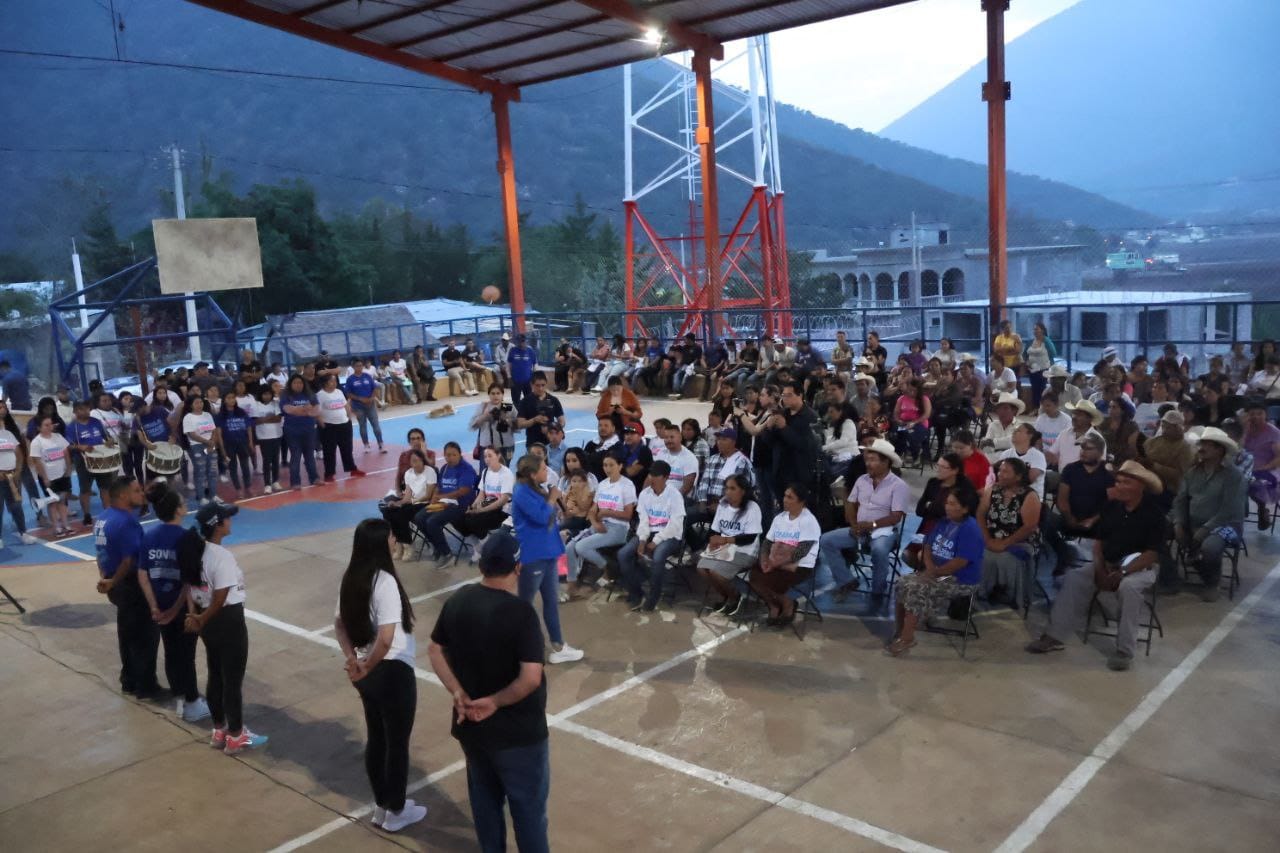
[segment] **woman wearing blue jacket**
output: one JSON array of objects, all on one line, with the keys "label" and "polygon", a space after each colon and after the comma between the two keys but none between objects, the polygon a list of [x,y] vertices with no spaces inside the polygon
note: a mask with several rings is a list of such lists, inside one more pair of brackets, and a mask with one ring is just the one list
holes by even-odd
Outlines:
[{"label": "woman wearing blue jacket", "polygon": [[564,642],[558,614],[558,577],[557,564],[564,551],[557,520],[556,489],[549,493],[543,489],[550,472],[543,458],[532,453],[519,458],[511,504],[511,515],[520,550],[519,596],[530,604],[540,592],[542,600],[543,618],[553,649],[547,660],[552,664],[573,662],[584,658],[584,652]]}]

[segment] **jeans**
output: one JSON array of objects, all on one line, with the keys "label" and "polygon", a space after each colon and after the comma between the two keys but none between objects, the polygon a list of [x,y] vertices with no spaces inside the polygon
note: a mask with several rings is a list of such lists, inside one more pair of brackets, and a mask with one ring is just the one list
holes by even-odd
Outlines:
[{"label": "jeans", "polygon": [[215,728],[223,728],[230,734],[239,734],[243,727],[243,704],[242,689],[248,654],[248,637],[243,604],[225,605],[205,626],[201,634],[206,649],[207,677],[206,696]]},{"label": "jeans", "polygon": [[433,550],[433,554],[436,559],[442,559],[452,553],[445,536],[444,529],[448,524],[455,524],[461,520],[465,514],[465,508],[457,505],[448,505],[443,509],[429,513],[425,509],[419,512],[414,518],[414,523],[423,533]]},{"label": "jeans", "polygon": [[193,441],[189,449],[189,454],[192,467],[197,501],[216,497],[217,477],[217,468],[216,463],[218,456],[215,450]]},{"label": "jeans", "polygon": [[339,424],[324,424],[321,428],[321,439],[323,450],[324,474],[326,479],[332,478],[336,471],[336,457],[340,452],[344,471],[350,473],[358,469],[352,455],[353,429],[350,420]]},{"label": "jeans", "polygon": [[583,560],[603,569],[606,564],[606,557],[600,553],[600,549],[622,545],[627,539],[629,528],[625,525],[605,522],[605,532],[586,531],[586,535],[576,538],[568,543],[566,550],[569,581],[576,581],[581,571]]},{"label": "jeans", "polygon": [[556,646],[564,643],[558,612],[558,575],[554,558],[524,563],[518,580],[518,592],[521,599],[531,604],[536,596],[541,595],[543,607],[543,618],[550,641]]},{"label": "jeans", "polygon": [[[847,526],[822,534],[819,544],[820,562],[830,571],[837,587],[853,582],[854,576],[842,552],[846,550],[864,550],[861,539]],[[881,595],[885,592],[895,536],[887,535],[870,539],[869,549],[872,569],[872,594]]]},{"label": "jeans", "polygon": [[689,377],[693,375],[695,365],[687,365],[680,368],[674,375],[672,384],[674,393],[682,393],[685,383]]},{"label": "jeans", "polygon": [[271,485],[279,480],[281,445],[281,439],[258,439],[257,443],[261,456],[261,467],[264,485]]},{"label": "jeans", "polygon": [[151,618],[150,609],[135,576],[109,591],[108,600],[116,607],[118,648],[121,661],[120,683],[124,691],[144,695],[156,693],[159,687],[156,675],[157,627]]},{"label": "jeans", "polygon": [[409,766],[409,743],[416,712],[416,682],[413,669],[404,661],[384,659],[355,685],[363,706],[367,731],[365,766],[376,804],[389,811],[399,812],[404,809]]},{"label": "jeans", "polygon": [[545,739],[535,744],[499,750],[464,747],[467,765],[468,792],[478,844],[484,853],[499,853],[507,850],[504,799],[509,805],[519,853],[549,853],[547,805],[550,785],[549,741]]},{"label": "jeans", "polygon": [[224,449],[229,459],[228,464],[229,473],[233,486],[238,490],[242,488],[248,491],[252,482],[251,455],[248,443],[227,442]]},{"label": "jeans", "polygon": [[360,436],[364,445],[368,446],[368,429],[371,425],[377,444],[380,448],[383,443],[383,438],[376,404],[372,404],[366,409],[361,403],[353,402],[352,410],[357,420]]},{"label": "jeans", "polygon": [[291,432],[286,432],[284,436],[288,449],[291,485],[294,489],[301,487],[300,465],[305,464],[310,484],[315,485],[319,479],[315,462],[316,431],[310,427]]},{"label": "jeans", "polygon": [[197,635],[184,631],[184,618],[188,611],[184,606],[172,620],[159,628],[160,637],[163,642],[165,659],[164,668],[169,688],[174,694],[189,702],[194,701],[199,698],[196,664]]},{"label": "jeans", "polygon": [[[7,508],[20,534],[25,534],[27,530],[24,508],[20,496],[16,498],[10,485],[12,481],[0,474],[0,534],[4,533],[3,528],[4,509]],[[0,548],[4,547],[0,538]]]},{"label": "jeans", "polygon": [[[633,538],[623,546],[618,555],[618,559],[622,582],[628,592],[628,603],[633,604],[641,602],[643,581],[646,573],[649,581],[649,590],[643,598],[643,607],[650,610],[656,607],[663,591],[666,561],[679,552],[682,543],[681,539],[669,539],[657,544],[652,555],[642,558],[637,556],[640,539]],[[642,559],[649,563],[647,573],[640,564]]]}]

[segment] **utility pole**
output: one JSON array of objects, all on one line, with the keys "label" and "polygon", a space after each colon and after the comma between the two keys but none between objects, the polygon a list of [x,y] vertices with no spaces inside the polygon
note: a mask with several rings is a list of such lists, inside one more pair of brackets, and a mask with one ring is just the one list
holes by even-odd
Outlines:
[{"label": "utility pole", "polygon": [[[193,335],[188,339],[192,361],[197,362],[202,360],[201,344],[198,335],[198,318],[194,292],[189,291],[184,294],[185,298],[184,302],[188,331]],[[180,150],[175,143],[171,148],[174,176],[174,187],[176,216],[180,221],[187,218],[186,213]]]}]

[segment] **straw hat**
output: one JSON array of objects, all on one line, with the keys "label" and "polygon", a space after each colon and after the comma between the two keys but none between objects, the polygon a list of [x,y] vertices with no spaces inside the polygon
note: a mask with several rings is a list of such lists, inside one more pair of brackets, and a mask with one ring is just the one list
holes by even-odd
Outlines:
[{"label": "straw hat", "polygon": [[1198,438],[1200,442],[1210,441],[1219,444],[1225,448],[1228,457],[1234,456],[1238,451],[1238,445],[1221,429],[1214,427],[1205,427]]},{"label": "straw hat", "polygon": [[1070,374],[1066,366],[1059,363],[1053,363],[1049,369],[1047,374],[1049,378],[1069,378]]},{"label": "straw hat", "polygon": [[1132,477],[1142,482],[1145,486],[1147,491],[1156,494],[1164,491],[1163,483],[1158,475],[1134,460],[1128,460],[1116,471],[1117,475],[1123,475]]},{"label": "straw hat", "polygon": [[857,373],[854,378],[855,383],[861,382],[874,383],[876,378],[870,374],[864,373]]},{"label": "straw hat", "polygon": [[1178,426],[1185,426],[1185,420],[1182,414],[1175,408],[1170,408],[1160,417],[1160,423]]},{"label": "straw hat", "polygon": [[958,363],[966,363],[964,362],[975,363],[979,360],[977,357],[969,353],[961,353],[958,358]]},{"label": "straw hat", "polygon": [[900,467],[902,464],[902,460],[891,443],[884,439],[876,439],[869,445],[861,449],[863,453],[869,452],[874,452],[888,459],[892,467]]},{"label": "straw hat", "polygon": [[858,360],[854,365],[856,369],[864,370],[870,372],[874,372],[877,368],[877,364],[870,359],[865,357]]},{"label": "straw hat", "polygon": [[1089,416],[1093,426],[1097,426],[1102,423],[1104,417],[1094,404],[1087,400],[1082,400],[1077,404],[1068,404],[1063,407],[1068,413],[1073,413],[1077,411],[1083,412]]},{"label": "straw hat", "polygon": [[994,405],[997,407],[1003,405],[1009,405],[1014,407],[1018,415],[1022,414],[1025,409],[1025,404],[1020,398],[1013,394],[1008,392],[1003,392],[997,397]]}]

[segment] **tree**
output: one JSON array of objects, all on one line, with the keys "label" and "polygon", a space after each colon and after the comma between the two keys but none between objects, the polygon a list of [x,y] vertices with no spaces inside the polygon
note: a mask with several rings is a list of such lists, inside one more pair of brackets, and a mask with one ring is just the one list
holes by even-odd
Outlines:
[{"label": "tree", "polygon": [[29,282],[33,281],[44,280],[40,271],[35,262],[25,256],[10,252],[0,252],[0,283]]},{"label": "tree", "polygon": [[79,247],[86,283],[97,281],[121,271],[134,263],[134,255],[129,245],[120,240],[110,214],[110,204],[103,202],[92,207],[81,226],[82,238]]}]

